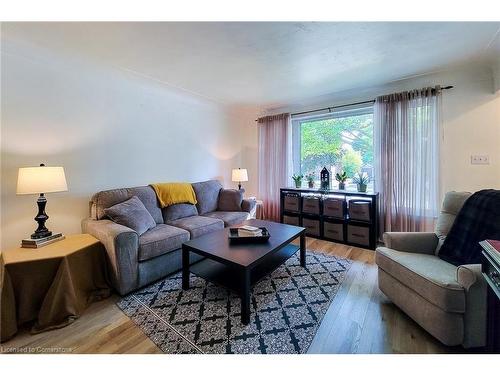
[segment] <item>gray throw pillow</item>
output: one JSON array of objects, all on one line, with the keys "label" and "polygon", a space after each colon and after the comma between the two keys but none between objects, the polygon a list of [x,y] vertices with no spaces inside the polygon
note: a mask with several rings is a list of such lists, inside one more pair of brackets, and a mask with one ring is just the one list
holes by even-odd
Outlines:
[{"label": "gray throw pillow", "polygon": [[197,209],[199,214],[202,215],[206,213],[216,211],[218,202],[219,192],[222,188],[222,186],[220,182],[216,180],[210,180],[208,181],[193,183],[192,186],[195,192],[197,201]]},{"label": "gray throw pillow", "polygon": [[123,202],[108,208],[104,209],[105,214],[114,222],[130,228],[141,235],[148,230],[155,227],[156,223],[152,216],[141,201],[137,196],[134,196]]},{"label": "gray throw pillow", "polygon": [[242,211],[241,207],[243,199],[243,190],[227,189],[221,189],[219,194],[218,207],[218,211]]}]

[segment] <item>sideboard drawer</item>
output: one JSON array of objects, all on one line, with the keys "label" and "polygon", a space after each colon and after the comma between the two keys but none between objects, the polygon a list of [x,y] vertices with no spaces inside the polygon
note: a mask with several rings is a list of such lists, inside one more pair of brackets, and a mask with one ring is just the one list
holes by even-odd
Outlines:
[{"label": "sideboard drawer", "polygon": [[342,223],[336,223],[324,222],[323,229],[323,236],[326,238],[332,239],[338,241],[344,241],[344,227]]},{"label": "sideboard drawer", "polygon": [[337,218],[342,219],[344,218],[344,214],[345,200],[341,198],[325,198],[323,201],[323,215]]},{"label": "sideboard drawer", "polygon": [[289,194],[284,197],[284,210],[287,211],[295,212],[299,212],[300,206],[300,196],[297,194]]},{"label": "sideboard drawer", "polygon": [[302,226],[307,229],[306,230],[306,235],[318,236],[319,238],[320,234],[320,224],[319,220],[311,219],[307,218],[303,218],[302,221]]},{"label": "sideboard drawer", "polygon": [[283,223],[285,224],[297,226],[301,226],[299,224],[299,217],[297,216],[287,215],[283,215]]},{"label": "sideboard drawer", "polygon": [[369,222],[371,219],[370,214],[371,202],[364,200],[349,200],[348,206],[348,210],[349,218],[351,219]]},{"label": "sideboard drawer", "polygon": [[363,246],[370,246],[370,232],[369,227],[358,226],[349,224],[347,227],[347,239],[349,243],[362,245]]},{"label": "sideboard drawer", "polygon": [[319,197],[311,196],[303,196],[302,201],[302,212],[304,213],[320,215],[320,199]]}]

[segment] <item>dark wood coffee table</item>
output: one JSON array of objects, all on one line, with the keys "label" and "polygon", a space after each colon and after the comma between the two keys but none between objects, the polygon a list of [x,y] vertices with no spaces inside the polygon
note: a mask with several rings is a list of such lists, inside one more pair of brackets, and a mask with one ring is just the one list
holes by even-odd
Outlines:
[{"label": "dark wood coffee table", "polygon": [[[270,234],[270,240],[265,243],[231,244],[228,238],[229,228],[213,232],[188,241],[182,245],[182,288],[185,290],[189,289],[189,274],[190,272],[234,291],[241,296],[241,322],[248,325],[250,318],[250,290],[252,285],[277,268],[300,249],[300,263],[302,267],[306,267],[305,260],[306,256],[305,241],[305,228],[272,222],[252,219],[241,224],[267,228]],[[189,255],[190,251],[206,258],[190,266],[189,262]],[[300,247],[290,243],[300,236]]]}]

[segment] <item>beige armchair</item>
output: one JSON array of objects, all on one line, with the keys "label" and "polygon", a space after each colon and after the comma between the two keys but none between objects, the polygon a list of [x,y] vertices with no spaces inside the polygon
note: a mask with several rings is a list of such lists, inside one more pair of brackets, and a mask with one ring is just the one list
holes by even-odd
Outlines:
[{"label": "beige armchair", "polygon": [[445,345],[461,345],[467,348],[484,346],[486,342],[486,284],[481,273],[481,265],[477,264],[455,266],[437,257],[439,250],[457,214],[470,194],[463,192],[448,192],[445,197],[435,231],[430,233],[410,233],[388,232],[384,234],[385,247],[376,248],[376,263],[378,267],[379,288],[388,298],[421,326]]}]

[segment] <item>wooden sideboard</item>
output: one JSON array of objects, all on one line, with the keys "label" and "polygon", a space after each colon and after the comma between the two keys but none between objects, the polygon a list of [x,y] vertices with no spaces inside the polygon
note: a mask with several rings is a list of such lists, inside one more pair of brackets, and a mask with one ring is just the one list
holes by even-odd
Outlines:
[{"label": "wooden sideboard", "polygon": [[[280,216],[281,222],[305,227],[308,236],[370,249],[375,249],[377,243],[378,227],[377,207],[378,201],[378,193],[366,193],[353,191],[298,188],[280,188]],[[324,209],[324,203],[337,199],[342,206],[342,213],[331,217]],[[366,217],[354,217],[349,210],[358,207],[366,210]]]}]

